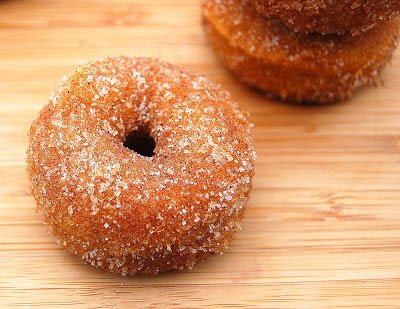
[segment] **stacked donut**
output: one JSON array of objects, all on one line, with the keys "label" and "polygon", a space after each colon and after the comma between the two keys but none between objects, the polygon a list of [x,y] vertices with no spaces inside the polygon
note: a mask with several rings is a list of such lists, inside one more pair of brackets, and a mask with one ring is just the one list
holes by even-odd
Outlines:
[{"label": "stacked donut", "polygon": [[262,90],[272,96],[292,101],[303,102],[328,103],[349,98],[360,88],[375,81],[384,67],[389,61],[396,47],[400,26],[400,0],[309,0],[305,1],[291,0],[204,0],[202,6],[204,27],[214,49],[228,68],[232,71],[244,82]]}]

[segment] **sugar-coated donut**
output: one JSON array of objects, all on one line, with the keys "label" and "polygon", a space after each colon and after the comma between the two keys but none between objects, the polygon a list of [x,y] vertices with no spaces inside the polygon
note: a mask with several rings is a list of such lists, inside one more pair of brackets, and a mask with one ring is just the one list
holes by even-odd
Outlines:
[{"label": "sugar-coated donut", "polygon": [[[33,194],[49,228],[57,236],[68,251],[79,256],[86,263],[115,273],[128,274],[154,274],[171,270],[190,268],[198,261],[210,255],[223,252],[239,227],[250,192],[255,154],[253,148],[250,123],[227,92],[203,77],[181,70],[170,64],[153,59],[143,58],[108,57],[80,67],[60,85],[55,95],[40,113],[30,129],[30,142],[27,154],[27,170]],[[143,156],[123,145],[136,132],[152,137],[155,143],[154,155]]]},{"label": "sugar-coated donut", "polygon": [[291,30],[302,32],[318,32],[322,34],[336,33],[341,34],[348,31],[352,32],[353,35],[357,35],[370,29],[381,22],[398,16],[400,11],[400,0],[394,0],[309,0],[305,1],[293,0],[249,0],[255,5],[258,11],[265,16],[278,18],[286,24]]},{"label": "sugar-coated donut", "polygon": [[254,6],[242,0],[204,0],[202,6],[204,27],[213,47],[227,67],[237,75],[242,81],[261,89],[271,95],[294,101],[304,101],[324,103],[346,99],[353,95],[356,90],[373,81],[390,58],[396,46],[399,30],[399,19],[388,21],[361,35],[354,37],[350,34],[341,36],[337,35],[302,34],[290,31],[276,19],[270,19],[258,14]]}]

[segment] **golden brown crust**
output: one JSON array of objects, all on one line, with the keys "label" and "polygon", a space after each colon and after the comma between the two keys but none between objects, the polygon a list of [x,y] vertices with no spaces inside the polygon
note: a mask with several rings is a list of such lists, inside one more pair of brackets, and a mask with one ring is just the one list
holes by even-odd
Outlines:
[{"label": "golden brown crust", "polygon": [[269,17],[274,17],[279,19],[292,30],[300,32],[318,32],[322,34],[336,33],[340,34],[349,31],[356,35],[369,30],[381,22],[398,16],[400,11],[400,1],[396,0],[311,0],[304,1],[293,0],[249,0],[249,3],[256,6],[257,10],[262,14]]},{"label": "golden brown crust", "polygon": [[301,34],[290,31],[277,20],[266,18],[258,14],[254,7],[241,0],[205,0],[203,4],[203,23],[207,34],[215,50],[227,67],[235,73],[242,81],[261,89],[271,95],[294,101],[326,103],[349,98],[359,88],[373,81],[390,58],[395,48],[399,31],[399,19],[394,20],[383,23],[372,30],[354,38],[350,34],[341,36],[335,35]]},{"label": "golden brown crust", "polygon": [[[255,155],[248,120],[226,91],[202,77],[178,69],[167,63],[145,58],[108,57],[78,68],[60,87],[32,125],[30,132],[30,144],[27,152],[28,174],[37,204],[50,228],[59,238],[67,250],[81,257],[84,262],[116,273],[129,274],[141,273],[154,274],[175,269],[191,268],[196,262],[214,253],[221,253],[227,246],[239,226],[249,195]],[[144,157],[122,145],[128,134],[141,128],[147,130],[157,143],[153,157]]]}]

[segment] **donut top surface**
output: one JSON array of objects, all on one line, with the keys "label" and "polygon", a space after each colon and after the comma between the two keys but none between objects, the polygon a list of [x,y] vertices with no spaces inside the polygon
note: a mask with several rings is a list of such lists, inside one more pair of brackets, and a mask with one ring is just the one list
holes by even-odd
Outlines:
[{"label": "donut top surface", "polygon": [[337,33],[342,34],[350,31],[353,35],[357,35],[369,30],[381,22],[398,16],[400,12],[400,1],[396,0],[310,0],[303,1],[295,0],[248,0],[254,5],[260,13],[266,16],[274,17],[278,18],[282,21],[290,28],[296,31],[303,32],[316,32],[324,34]]},{"label": "donut top surface", "polygon": [[[34,196],[48,223],[69,250],[100,267],[119,268],[118,272],[134,272],[138,271],[151,272],[193,265],[197,252],[222,252],[238,227],[250,191],[255,157],[250,131],[251,125],[227,92],[203,77],[181,70],[167,63],[146,58],[108,57],[80,67],[69,77],[65,79],[32,126],[30,132],[30,144],[27,155],[28,171]],[[145,131],[154,139],[156,146],[152,157],[142,156],[122,145],[129,134],[136,131]],[[175,264],[168,259],[169,265],[160,264],[149,266],[148,260],[154,261],[154,256],[161,252],[165,255],[178,251],[182,255],[191,253],[193,257]],[[139,262],[131,269],[123,269],[129,256]]]}]

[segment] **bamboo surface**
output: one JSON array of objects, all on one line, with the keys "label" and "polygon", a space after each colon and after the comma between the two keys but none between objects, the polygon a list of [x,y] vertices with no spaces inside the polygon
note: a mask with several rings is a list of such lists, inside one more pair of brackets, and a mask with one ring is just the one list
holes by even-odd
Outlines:
[{"label": "bamboo surface", "polygon": [[[195,1],[167,0],[154,1],[58,0],[2,0],[0,4],[0,282],[0,307],[131,308],[167,307],[172,308],[194,307],[293,308],[400,308],[400,49],[383,75],[384,84],[361,91],[351,101],[322,107],[301,107],[269,100],[256,91],[242,86],[219,63],[208,44],[200,24],[199,2]],[[251,113],[258,156],[251,200],[247,208],[243,226],[226,254],[212,257],[189,272],[170,273],[153,277],[118,277],[82,264],[56,244],[55,237],[47,232],[30,193],[25,173],[25,156],[28,128],[63,76],[71,72],[76,65],[100,56],[121,55],[154,56],[196,71],[221,84],[228,89],[243,108]]]}]

